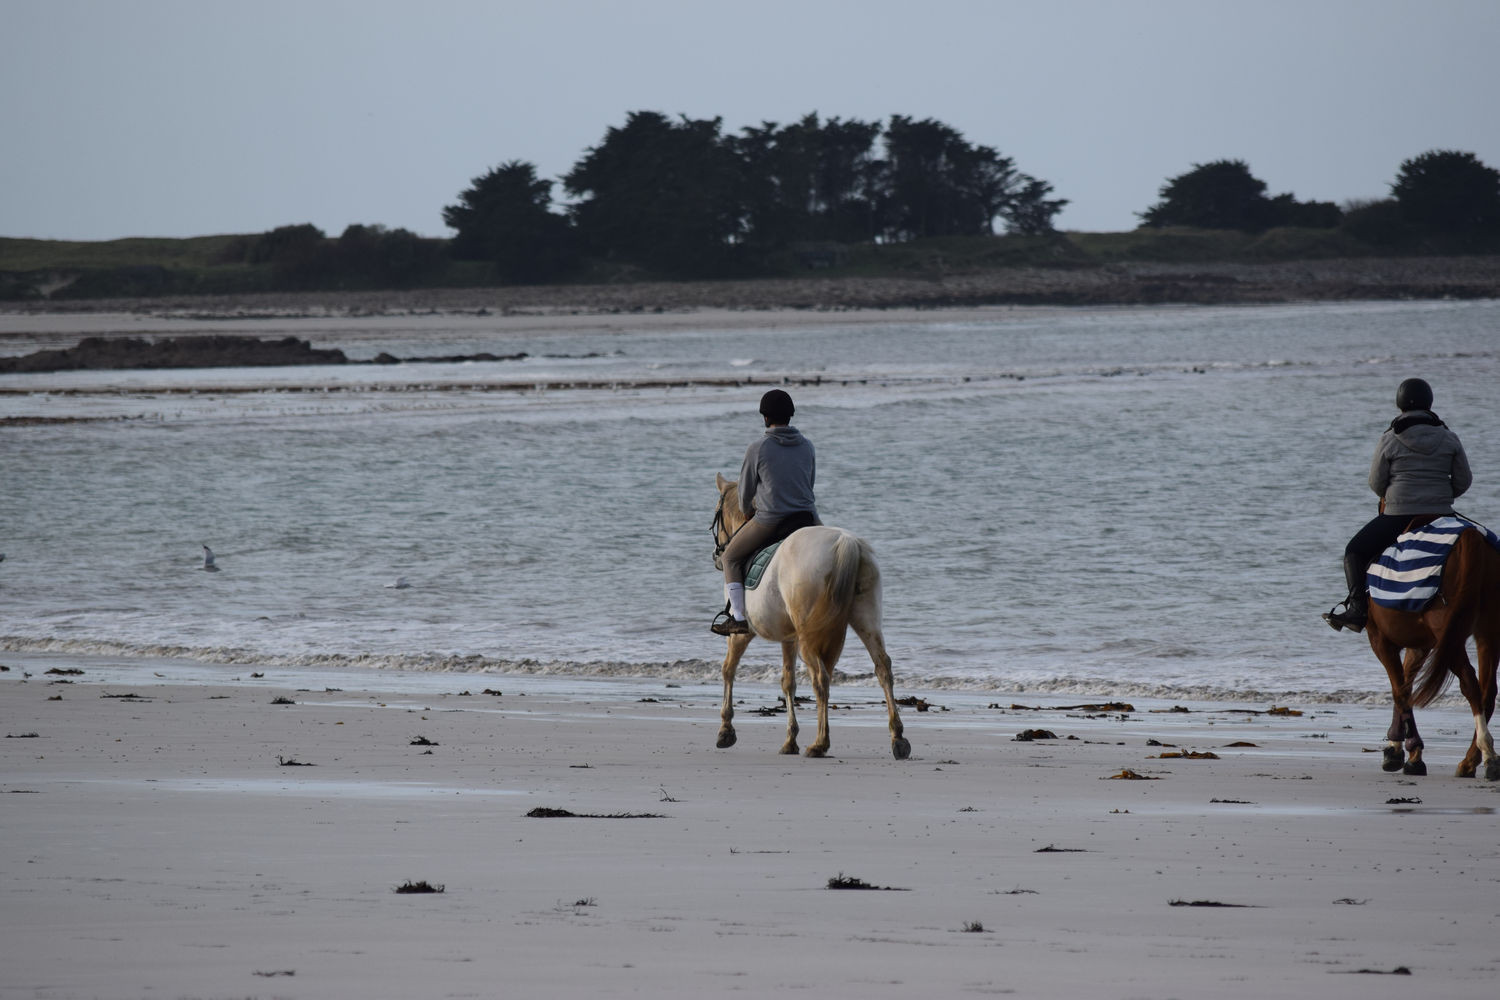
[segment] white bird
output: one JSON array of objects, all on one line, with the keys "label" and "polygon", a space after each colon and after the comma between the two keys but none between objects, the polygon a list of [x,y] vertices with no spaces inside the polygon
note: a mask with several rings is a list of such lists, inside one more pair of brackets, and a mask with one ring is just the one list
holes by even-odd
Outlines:
[{"label": "white bird", "polygon": [[411,585],[405,576],[399,576],[394,583],[385,585],[386,589],[408,589]]},{"label": "white bird", "polygon": [[211,549],[206,545],[203,545],[204,559],[202,569],[209,572],[216,572],[220,570],[215,563],[215,556]]}]

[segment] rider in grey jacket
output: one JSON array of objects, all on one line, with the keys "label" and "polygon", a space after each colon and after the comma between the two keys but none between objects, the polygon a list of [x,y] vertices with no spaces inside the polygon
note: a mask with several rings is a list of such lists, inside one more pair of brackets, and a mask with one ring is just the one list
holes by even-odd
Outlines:
[{"label": "rider in grey jacket", "polygon": [[1372,460],[1368,485],[1382,500],[1381,513],[1365,525],[1345,547],[1344,569],[1349,589],[1344,612],[1331,611],[1322,617],[1336,630],[1362,631],[1367,621],[1368,601],[1366,574],[1369,564],[1391,545],[1415,516],[1451,514],[1454,500],[1469,488],[1473,479],[1464,449],[1457,436],[1431,410],[1433,398],[1431,387],[1423,379],[1407,379],[1398,387],[1397,404],[1401,412],[1382,435]]},{"label": "rider in grey jacket", "polygon": [[811,442],[789,423],[795,409],[790,396],[784,390],[772,389],[763,395],[759,408],[766,425],[765,435],[749,445],[742,463],[738,490],[741,513],[749,518],[725,545],[722,558],[729,612],[717,616],[710,629],[720,635],[747,634],[750,630],[745,609],[744,586],[747,564],[758,550],[782,539],[799,529],[819,523],[814,492],[815,470],[815,451]]}]

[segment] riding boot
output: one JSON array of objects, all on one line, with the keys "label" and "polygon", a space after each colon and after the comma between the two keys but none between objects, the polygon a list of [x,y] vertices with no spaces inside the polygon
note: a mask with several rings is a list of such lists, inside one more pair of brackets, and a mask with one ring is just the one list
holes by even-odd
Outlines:
[{"label": "riding boot", "polygon": [[1347,628],[1354,632],[1362,632],[1367,623],[1368,611],[1368,588],[1366,582],[1368,562],[1359,556],[1346,552],[1344,559],[1344,569],[1350,592],[1343,603],[1344,611],[1340,612],[1332,610],[1322,616],[1335,631]]}]

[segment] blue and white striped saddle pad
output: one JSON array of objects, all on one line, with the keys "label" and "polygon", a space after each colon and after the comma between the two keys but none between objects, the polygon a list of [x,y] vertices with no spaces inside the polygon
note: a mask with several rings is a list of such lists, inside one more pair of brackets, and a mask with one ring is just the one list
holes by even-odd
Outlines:
[{"label": "blue and white striped saddle pad", "polygon": [[1411,612],[1421,611],[1439,591],[1444,563],[1455,541],[1465,529],[1472,528],[1482,533],[1492,547],[1500,550],[1500,537],[1483,527],[1455,516],[1444,516],[1416,530],[1404,533],[1368,568],[1367,579],[1371,600],[1384,607]]}]

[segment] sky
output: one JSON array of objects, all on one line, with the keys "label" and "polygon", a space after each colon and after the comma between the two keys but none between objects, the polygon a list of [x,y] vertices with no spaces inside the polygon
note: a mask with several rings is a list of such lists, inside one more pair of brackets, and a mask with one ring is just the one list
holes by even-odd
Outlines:
[{"label": "sky", "polygon": [[441,215],[478,176],[511,159],[532,163],[541,177],[557,180],[633,110],[722,120],[725,132],[806,115],[882,122],[894,114],[939,119],[973,143],[994,147],[1070,202],[1055,221],[1064,230],[1115,231],[1133,229],[1166,180],[1217,159],[1243,159],[1273,195],[1334,202],[1385,197],[1403,161],[1434,148],[1466,151],[1500,170],[1500,0],[410,0],[0,0],[0,236],[79,240],[258,232],[310,222],[334,237],[356,222],[449,237]]}]

